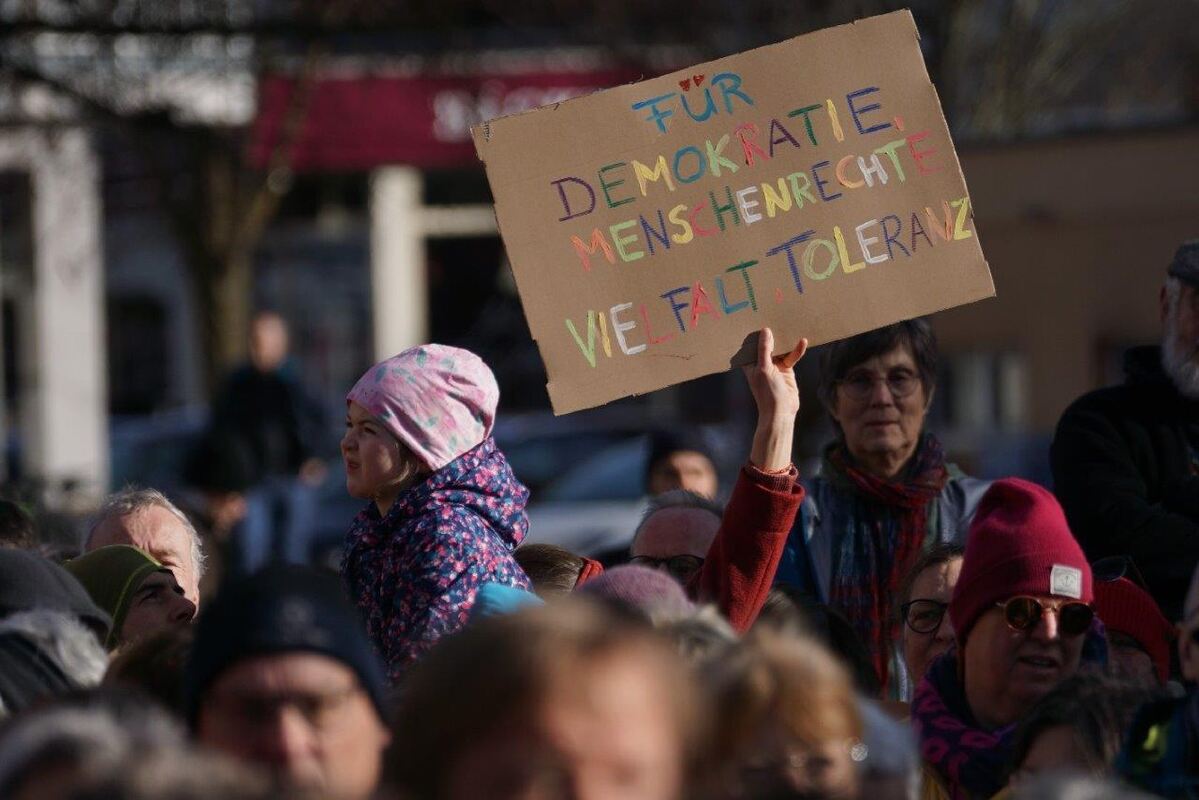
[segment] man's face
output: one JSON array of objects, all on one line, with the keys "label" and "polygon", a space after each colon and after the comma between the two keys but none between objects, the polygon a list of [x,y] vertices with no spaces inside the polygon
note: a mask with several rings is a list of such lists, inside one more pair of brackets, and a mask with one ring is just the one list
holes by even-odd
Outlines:
[{"label": "man's face", "polygon": [[189,625],[196,613],[196,605],[186,598],[173,573],[166,569],[149,574],[134,591],[119,634],[119,640],[122,646],[164,629],[182,627]]},{"label": "man's face", "polygon": [[123,544],[135,546],[150,554],[173,573],[186,598],[195,606],[199,606],[198,567],[193,557],[191,534],[181,521],[167,509],[157,506],[151,506],[126,515],[108,517],[102,521],[88,543],[89,551],[108,545]]},{"label": "man's face", "polygon": [[[983,613],[969,632],[964,647],[965,683],[967,701],[978,722],[991,729],[1002,727],[1021,719],[1035,702],[1077,671],[1085,633],[1065,637],[1058,628],[1059,614],[1047,610],[1032,628],[1023,631],[1014,629],[1007,624],[1002,608],[995,607]],[[1063,598],[1039,597],[1043,603],[1061,603]]]},{"label": "man's face", "polygon": [[272,772],[282,786],[308,790],[338,800],[364,800],[372,795],[379,781],[382,755],[390,737],[371,701],[351,669],[332,658],[313,653],[296,652],[248,659],[232,666],[218,677],[203,699],[198,718],[198,738],[201,743]]},{"label": "man's face", "polygon": [[1164,366],[1177,387],[1185,396],[1199,400],[1199,289],[1182,282],[1176,303],[1170,303],[1168,291],[1164,288],[1161,293],[1161,314],[1164,328],[1162,345]]},{"label": "man's face", "polygon": [[[634,562],[643,558],[654,559],[664,562],[677,556],[692,556],[697,567],[706,556],[720,526],[721,520],[708,510],[695,508],[662,508],[647,519],[630,547],[630,555]],[[655,568],[670,572],[666,563],[660,563]],[[685,581],[691,576],[675,573],[676,578]]]},{"label": "man's face", "polygon": [[485,797],[495,800],[552,800],[563,797],[593,800],[618,797],[627,800],[678,800],[683,782],[683,735],[666,699],[670,692],[657,670],[647,670],[645,659],[634,653],[617,653],[569,671],[553,682],[540,706],[527,719],[514,720],[461,755],[448,780],[447,800],[472,800]]},{"label": "man's face", "polygon": [[650,471],[648,491],[652,496],[669,491],[679,489],[691,491],[709,499],[715,498],[718,488],[718,477],[713,462],[699,451],[683,450],[671,453],[657,462]]},{"label": "man's face", "polygon": [[261,372],[271,372],[278,368],[287,357],[289,343],[287,327],[281,318],[272,314],[264,314],[255,319],[251,325],[249,348],[250,359],[253,366]]}]

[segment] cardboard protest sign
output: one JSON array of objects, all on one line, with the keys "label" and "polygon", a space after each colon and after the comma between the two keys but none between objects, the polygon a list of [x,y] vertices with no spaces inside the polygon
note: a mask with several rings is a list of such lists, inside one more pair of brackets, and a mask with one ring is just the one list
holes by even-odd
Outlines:
[{"label": "cardboard protest sign", "polygon": [[974,227],[969,197],[936,94],[926,73],[912,16],[904,10],[807,35],[667,75],[481,124],[472,131],[495,197],[496,214],[532,333],[547,368],[549,394],[556,414],[571,412],[729,368],[752,359],[755,330],[771,325],[781,352],[806,335],[814,345],[995,294]]}]

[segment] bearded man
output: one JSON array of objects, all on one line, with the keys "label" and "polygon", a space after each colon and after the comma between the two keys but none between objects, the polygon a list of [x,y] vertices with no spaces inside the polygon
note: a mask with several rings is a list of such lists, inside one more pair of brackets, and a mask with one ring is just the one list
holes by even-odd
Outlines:
[{"label": "bearded man", "polygon": [[1126,384],[1093,392],[1075,401],[1060,420],[1050,453],[1056,491],[1074,533],[1091,560],[1116,555],[1132,556],[1155,600],[1170,620],[1178,621],[1189,582],[1199,560],[1199,241],[1185,241],[1175,253],[1159,296],[1163,333],[1161,347],[1134,348],[1126,353]]}]

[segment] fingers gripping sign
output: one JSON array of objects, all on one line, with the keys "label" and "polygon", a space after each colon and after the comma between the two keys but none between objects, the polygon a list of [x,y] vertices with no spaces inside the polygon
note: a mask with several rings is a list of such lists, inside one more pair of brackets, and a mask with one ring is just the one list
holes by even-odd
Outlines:
[{"label": "fingers gripping sign", "polygon": [[757,408],[758,418],[750,459],[754,466],[767,471],[781,471],[790,467],[794,420],[800,406],[799,388],[793,368],[806,354],[808,340],[802,337],[792,350],[780,356],[773,356],[774,336],[770,328],[763,328],[759,334],[757,362],[742,368]]}]

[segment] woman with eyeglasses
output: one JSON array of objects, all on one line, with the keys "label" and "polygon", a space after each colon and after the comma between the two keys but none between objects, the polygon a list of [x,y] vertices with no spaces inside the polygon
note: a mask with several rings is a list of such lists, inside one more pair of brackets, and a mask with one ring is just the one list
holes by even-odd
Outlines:
[{"label": "woman with eyeglasses", "polygon": [[937,546],[923,554],[906,577],[899,598],[898,610],[902,626],[899,637],[899,647],[910,683],[901,693],[901,699],[909,701],[914,686],[926,673],[932,662],[950,648],[954,640],[953,627],[946,612],[961,571],[964,549],[960,544],[950,543]]},{"label": "woman with eyeglasses", "polygon": [[1044,488],[1017,478],[996,481],[982,499],[971,528],[958,581],[947,611],[955,632],[955,646],[934,661],[917,688],[912,703],[912,718],[926,766],[926,797],[990,798],[1006,784],[1011,764],[1015,728],[1037,703],[1062,682],[1078,672],[1084,661],[1102,667],[1106,659],[1101,626],[1094,623],[1092,571],[1055,498]]},{"label": "woman with eyeglasses", "polygon": [[845,615],[869,649],[886,698],[902,699],[907,682],[904,665],[893,644],[898,631],[892,605],[903,580],[920,554],[941,542],[962,542],[974,510],[988,483],[966,477],[945,459],[940,443],[924,426],[934,393],[937,358],[936,340],[928,323],[918,318],[882,328],[826,346],[820,362],[820,398],[832,420],[837,438],[825,449],[819,475],[805,482],[807,497],[789,541],[775,582],[795,584]]}]

